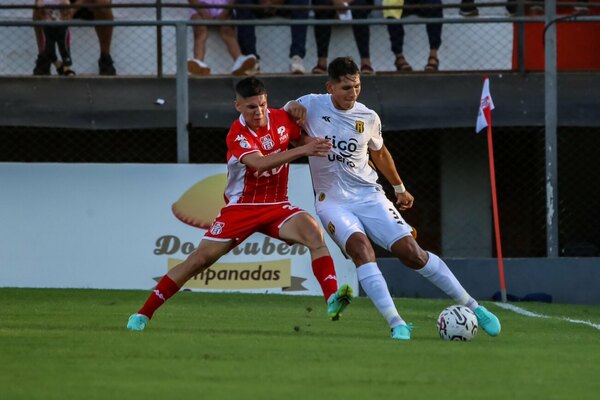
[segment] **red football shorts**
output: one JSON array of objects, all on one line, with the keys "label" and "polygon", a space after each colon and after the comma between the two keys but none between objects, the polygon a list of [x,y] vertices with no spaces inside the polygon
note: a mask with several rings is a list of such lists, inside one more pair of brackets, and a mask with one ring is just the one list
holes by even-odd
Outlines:
[{"label": "red football shorts", "polygon": [[248,237],[254,233],[259,232],[274,238],[279,239],[279,230],[282,225],[293,216],[306,211],[289,203],[279,203],[281,204],[258,205],[234,205],[224,207],[214,221],[206,233],[204,237],[210,240],[223,241],[234,240],[232,248],[243,242]]}]

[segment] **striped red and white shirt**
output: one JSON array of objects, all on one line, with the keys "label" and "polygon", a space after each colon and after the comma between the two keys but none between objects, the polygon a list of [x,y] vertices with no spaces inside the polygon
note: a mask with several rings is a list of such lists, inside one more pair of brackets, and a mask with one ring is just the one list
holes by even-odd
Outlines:
[{"label": "striped red and white shirt", "polygon": [[272,204],[288,202],[288,181],[289,163],[261,173],[259,176],[257,171],[242,163],[243,157],[254,152],[261,152],[264,156],[275,153],[286,151],[290,141],[297,141],[300,137],[300,129],[284,110],[268,108],[267,113],[267,124],[256,132],[247,125],[242,115],[232,124],[226,140],[228,150],[227,155],[228,181],[225,190],[225,200],[227,205],[240,204]]}]

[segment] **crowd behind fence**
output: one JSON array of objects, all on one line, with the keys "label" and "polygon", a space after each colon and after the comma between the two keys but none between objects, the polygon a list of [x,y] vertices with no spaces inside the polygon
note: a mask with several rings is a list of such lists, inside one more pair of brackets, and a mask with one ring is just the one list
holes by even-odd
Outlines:
[{"label": "crowd behind fence", "polygon": [[[351,55],[357,59],[361,58],[354,39],[352,26],[367,25],[370,36],[368,48],[373,70],[377,73],[397,72],[397,65],[388,29],[394,25],[402,26],[405,32],[403,54],[415,72],[425,70],[429,60],[430,41],[426,29],[438,24],[441,28],[441,44],[438,53],[440,71],[515,70],[523,72],[526,68],[526,60],[538,59],[543,42],[543,31],[544,16],[529,10],[539,1],[499,2],[477,2],[478,17],[462,17],[461,0],[449,0],[438,6],[423,5],[424,9],[443,9],[443,18],[410,16],[400,19],[383,18],[383,13],[393,6],[383,6],[382,0],[373,1],[373,6],[353,6],[355,13],[368,7],[368,19],[314,19],[315,12],[332,6],[311,5],[307,6],[283,5],[276,7],[281,14],[257,20],[243,20],[236,18],[225,20],[190,20],[190,8],[186,1],[180,0],[151,1],[147,0],[112,0],[112,19],[104,20],[79,13],[81,18],[94,18],[93,21],[75,19],[69,20],[73,69],[80,75],[98,75],[98,56],[104,40],[98,40],[92,26],[106,27],[115,24],[109,47],[114,60],[117,74],[126,76],[175,75],[175,23],[180,22],[189,27],[186,43],[188,57],[192,59],[194,43],[192,27],[208,26],[210,30],[207,41],[205,62],[210,66],[212,75],[230,74],[233,62],[217,32],[219,26],[230,24],[239,29],[256,25],[256,51],[260,56],[260,73],[291,73],[290,56],[292,37],[290,26],[307,26],[303,63],[307,74],[318,64],[318,48],[315,34],[318,27],[334,25],[329,48],[329,58],[341,55]],[[32,7],[35,0],[9,0],[0,6],[0,26],[2,30],[0,52],[0,75],[31,75],[38,52],[36,40],[32,27]],[[557,2],[564,5],[558,8],[557,20],[595,21],[592,25],[597,25],[600,3],[570,2]],[[282,16],[299,7],[308,10],[308,20],[300,20]],[[256,10],[256,5],[236,4],[223,9]],[[404,5],[405,13],[422,9],[412,5]],[[87,5],[87,10],[97,10],[101,6]],[[579,69],[592,69],[594,65],[584,64]],[[580,5],[587,4],[587,13],[580,11]],[[200,4],[200,8],[206,9],[210,6]],[[37,20],[37,27],[44,23]],[[589,35],[585,42],[593,40]],[[584,47],[582,53],[589,50]]]},{"label": "crowd behind fence", "polygon": [[[473,257],[494,255],[492,230],[484,230],[467,215],[448,216],[440,211],[449,187],[474,190],[468,183],[444,170],[443,163],[456,154],[470,155],[463,159],[453,159],[459,169],[469,169],[475,159],[485,154],[485,136],[474,136],[472,127],[387,131],[383,135],[392,154],[401,161],[400,170],[417,200],[417,207],[406,213],[406,219],[419,230],[419,240],[423,246],[444,256]],[[156,7],[120,7],[127,4],[114,0],[113,6],[115,21],[71,21],[73,67],[79,75],[95,75],[98,71],[98,40],[90,26],[115,24],[111,51],[118,76],[152,76],[188,74],[177,70],[177,56],[190,57],[193,40],[189,27],[195,25],[218,26],[215,22],[190,22],[185,2],[163,1],[158,14]],[[546,127],[510,126],[495,129],[495,151],[504,253],[506,257],[549,257],[546,241],[547,213]],[[1,127],[0,162],[41,162],[172,163],[180,161],[181,127],[143,130],[80,130],[65,128],[30,128],[25,120],[23,126]],[[524,26],[538,24],[544,32],[544,16],[508,15],[503,1],[484,8],[477,2],[479,18],[460,17],[459,0],[445,3],[444,19],[439,71],[524,71],[528,57]],[[600,189],[600,166],[594,151],[600,146],[600,126],[563,126],[559,124],[556,134],[559,167],[557,180],[560,256],[600,256],[600,229],[595,222],[600,216],[594,196]],[[275,17],[250,22],[231,20],[233,27],[251,23],[257,26],[260,74],[289,74],[290,24],[305,23],[309,26],[305,64],[309,68],[318,61],[314,41],[314,26],[327,23],[336,25],[332,36],[329,57],[351,55],[360,60],[348,20],[298,21]],[[4,3],[0,9],[0,76],[31,76],[37,54],[33,27],[49,23],[31,22],[31,8],[8,9]],[[424,23],[438,20],[415,18],[393,21],[382,19],[377,7],[368,20],[358,21],[371,27],[371,58],[376,74],[397,73],[386,29],[387,24],[403,24],[406,29],[405,55],[416,70],[423,70],[428,58],[428,44]],[[225,128],[201,129],[187,126],[187,120],[177,121],[186,131],[185,142],[190,163],[223,163]],[[229,75],[232,62],[213,33],[207,44],[207,63],[212,65],[212,75]],[[473,215],[487,214],[490,202],[470,202],[468,196],[460,201],[469,202]],[[567,15],[591,26],[598,26],[598,17]],[[481,249],[472,243],[482,243],[482,236],[488,243]],[[600,37],[588,36],[585,41],[592,42]],[[450,229],[460,234],[442,235]],[[182,38],[186,42],[178,48],[177,41]],[[542,37],[538,36],[538,46],[543,46]],[[147,1],[127,1],[141,5]],[[179,107],[187,112],[187,102]],[[29,1],[22,1],[20,5],[31,5]]]}]

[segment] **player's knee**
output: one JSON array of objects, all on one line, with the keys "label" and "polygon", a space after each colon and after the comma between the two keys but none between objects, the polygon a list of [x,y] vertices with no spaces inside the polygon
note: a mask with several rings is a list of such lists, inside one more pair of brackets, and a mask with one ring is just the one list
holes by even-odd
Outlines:
[{"label": "player's knee", "polygon": [[310,249],[308,250],[314,251],[319,249],[325,246],[325,243],[322,231],[316,225],[311,229],[307,230],[303,232],[303,237],[304,245]]},{"label": "player's knee", "polygon": [[392,245],[392,252],[403,264],[412,269],[420,269],[427,263],[428,257],[427,253],[422,249],[420,247],[416,241],[412,236],[406,236]]},{"label": "player's knee", "polygon": [[360,236],[356,235],[351,237],[346,244],[346,252],[352,259],[357,266],[370,262],[375,261],[375,253],[373,248],[366,236],[362,235]]}]

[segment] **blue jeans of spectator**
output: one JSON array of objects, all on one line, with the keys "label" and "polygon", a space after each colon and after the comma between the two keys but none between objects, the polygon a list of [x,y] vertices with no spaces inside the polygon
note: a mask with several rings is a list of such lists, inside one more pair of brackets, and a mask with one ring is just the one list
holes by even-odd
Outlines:
[{"label": "blue jeans of spectator", "polygon": [[[370,32],[368,25],[353,25],[352,28],[355,41],[356,42],[360,58],[370,58],[370,50],[369,46]],[[331,36],[331,26],[327,25],[315,25],[314,29],[317,52],[317,57],[322,58],[327,58],[329,45]],[[337,19],[337,12],[334,10],[315,10],[315,19]],[[367,19],[371,11],[370,9],[364,9],[362,10],[352,10],[352,15],[353,19]],[[374,0],[355,0],[350,4],[356,6],[374,5]],[[315,6],[332,5],[332,0],[313,0],[312,3]]]},{"label": "blue jeans of spectator", "polygon": [[[397,24],[399,25],[387,25],[389,35],[390,39],[392,52],[397,55],[403,53],[404,30],[403,25]],[[442,23],[435,23],[433,24],[427,24],[426,27],[430,48],[437,50],[441,45]],[[402,15],[402,17],[409,15],[415,15],[426,18],[443,18],[443,11],[441,7],[436,8],[410,9],[405,9]],[[442,0],[405,0],[404,5],[417,5],[421,4],[432,5],[442,5]]]},{"label": "blue jeans of spectator", "polygon": [[[306,47],[307,25],[291,25],[291,43],[289,55],[290,58],[297,55],[304,59],[306,52]],[[256,35],[254,26],[237,26],[237,33],[238,40],[242,54],[246,55],[253,54],[259,57],[256,48]],[[241,20],[257,19],[261,17],[259,10],[247,9],[236,9],[236,19]],[[302,19],[307,20],[309,17],[309,12],[306,8],[305,10],[292,10],[290,13],[290,19]],[[285,4],[290,5],[309,6],[309,0],[286,0]],[[235,4],[240,5],[244,5],[259,4],[259,0],[236,0]]]}]

